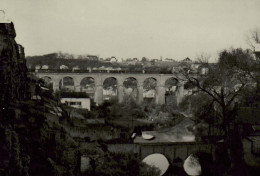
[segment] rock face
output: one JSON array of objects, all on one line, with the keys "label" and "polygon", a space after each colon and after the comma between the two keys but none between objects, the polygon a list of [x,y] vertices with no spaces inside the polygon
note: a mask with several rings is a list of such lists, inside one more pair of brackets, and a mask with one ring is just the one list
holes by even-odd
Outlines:
[{"label": "rock face", "polygon": [[26,61],[25,58],[24,49],[21,45],[17,44],[15,40],[16,34],[13,23],[0,23],[0,83],[1,107],[6,107],[12,101],[19,100],[23,100],[28,98],[27,75]]},{"label": "rock face", "polygon": [[[70,176],[77,175],[79,163],[78,164],[79,153],[75,142],[62,127],[60,123],[60,116],[51,113],[58,104],[50,92],[38,90],[40,86],[38,80],[35,78],[27,76],[27,72],[25,56],[23,47],[15,42],[16,35],[13,23],[0,23],[0,175],[11,176],[22,176],[35,175],[39,176],[52,175],[66,175]],[[29,87],[33,89],[37,89],[37,95],[41,100],[31,100],[31,91]]]}]

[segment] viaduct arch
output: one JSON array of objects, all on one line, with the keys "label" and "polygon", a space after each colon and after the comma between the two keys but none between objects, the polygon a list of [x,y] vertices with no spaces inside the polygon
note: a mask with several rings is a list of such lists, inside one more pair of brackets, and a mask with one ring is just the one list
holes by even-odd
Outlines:
[{"label": "viaduct arch", "polygon": [[122,73],[78,73],[68,72],[64,73],[46,72],[37,72],[33,73],[39,78],[44,78],[48,77],[53,86],[53,91],[57,91],[61,89],[63,85],[59,84],[62,82],[63,84],[63,79],[68,77],[73,79],[74,85],[69,85],[69,89],[72,91],[81,92],[82,90],[82,82],[85,78],[89,78],[93,79],[92,84],[93,89],[95,93],[94,94],[94,101],[98,104],[103,104],[103,85],[104,81],[108,78],[115,78],[117,82],[117,91],[118,101],[121,102],[123,101],[124,93],[124,81],[129,78],[134,78],[137,82],[137,88],[138,92],[137,99],[137,103],[141,103],[143,101],[144,83],[145,79],[151,78],[156,80],[156,91],[155,100],[156,104],[165,104],[165,95],[167,86],[166,85],[166,81],[169,79],[174,79],[178,80],[176,87],[177,87],[176,91],[177,104],[180,103],[184,95],[184,87],[185,79],[183,75],[173,74],[156,74]]}]

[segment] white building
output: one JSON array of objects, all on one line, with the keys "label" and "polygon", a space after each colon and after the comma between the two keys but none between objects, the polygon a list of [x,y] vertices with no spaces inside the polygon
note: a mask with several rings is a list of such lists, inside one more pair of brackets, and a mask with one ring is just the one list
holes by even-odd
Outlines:
[{"label": "white building", "polygon": [[90,98],[62,98],[60,99],[61,103],[65,103],[69,105],[71,107],[75,108],[88,109],[90,112]]},{"label": "white building", "polygon": [[49,69],[49,66],[48,65],[44,65],[40,68],[42,69],[46,69],[44,70]]}]

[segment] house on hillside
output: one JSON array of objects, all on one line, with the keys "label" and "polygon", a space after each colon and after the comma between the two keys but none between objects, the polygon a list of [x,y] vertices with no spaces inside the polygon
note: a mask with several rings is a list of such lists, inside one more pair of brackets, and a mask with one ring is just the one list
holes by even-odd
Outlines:
[{"label": "house on hillside", "polygon": [[79,66],[74,66],[72,69],[72,71],[80,70]]},{"label": "house on hillside", "polygon": [[90,60],[98,60],[100,58],[96,55],[87,55],[87,58]]},{"label": "house on hillside", "polygon": [[157,62],[161,60],[158,59],[152,59],[151,62]]},{"label": "house on hillside", "polygon": [[183,58],[182,62],[191,63],[193,61],[188,57],[184,59]]},{"label": "house on hillside", "polygon": [[199,63],[192,63],[191,65],[191,69],[196,70],[198,70],[201,64]]},{"label": "house on hillside", "polygon": [[41,65],[36,65],[35,67],[35,71],[39,71],[37,70],[41,69]]},{"label": "house on hillside", "polygon": [[69,69],[68,66],[64,65],[62,65],[58,68],[60,68],[60,70],[64,70]]},{"label": "house on hillside", "polygon": [[128,65],[135,65],[138,61],[138,59],[136,58],[127,58],[126,61]]},{"label": "house on hillside", "polygon": [[44,65],[40,68],[44,70],[50,69],[49,68],[49,66],[48,65]]},{"label": "house on hillside", "polygon": [[166,58],[165,61],[168,62],[175,62],[175,60],[170,58]]},{"label": "house on hillside", "polygon": [[254,53],[257,58],[260,58],[260,43],[255,45]]},{"label": "house on hillside", "polygon": [[108,58],[104,61],[114,63],[118,61],[119,60],[115,57],[113,56],[110,58]]},{"label": "house on hillside", "polygon": [[208,74],[209,70],[209,68],[203,67],[202,66],[200,73],[201,75],[205,75]]}]

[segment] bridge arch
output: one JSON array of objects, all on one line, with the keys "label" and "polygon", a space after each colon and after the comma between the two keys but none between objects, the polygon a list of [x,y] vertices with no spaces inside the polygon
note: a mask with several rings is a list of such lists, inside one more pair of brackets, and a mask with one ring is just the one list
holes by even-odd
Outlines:
[{"label": "bridge arch", "polygon": [[[175,77],[182,78],[182,81],[179,81],[177,92],[177,96],[178,102],[181,102],[182,98],[186,92],[183,88],[181,88],[183,81],[185,78],[178,75],[170,74],[147,74],[143,73],[139,74],[127,73],[92,73],[86,72],[78,73],[67,71],[62,72],[58,71],[59,72],[34,72],[35,75],[40,78],[46,76],[52,77],[53,86],[53,90],[56,91],[60,89],[66,87],[70,88],[67,90],[80,92],[81,84],[82,79],[86,77],[90,77],[94,78],[95,82],[95,96],[94,100],[98,105],[103,103],[103,86],[107,86],[103,84],[106,79],[111,77],[116,79],[117,81],[116,89],[119,103],[120,101],[121,103],[124,96],[124,87],[123,83],[126,78],[132,77],[137,80],[137,86],[138,94],[137,103],[141,104],[145,95],[146,89],[145,81],[148,79],[153,79],[156,84],[153,88],[154,96],[156,104],[165,104],[165,83],[168,78]],[[66,83],[64,84],[64,80],[60,81],[64,78],[66,81],[66,77],[70,77],[73,81],[74,84],[66,85]]]},{"label": "bridge arch", "polygon": [[139,92],[138,91],[138,80],[134,77],[127,77],[123,82],[124,100],[125,98],[125,100],[134,99],[132,100],[137,101]]},{"label": "bridge arch", "polygon": [[108,100],[115,99],[117,97],[118,93],[118,81],[116,77],[110,76],[112,77],[108,77],[104,79],[103,84],[103,100]]},{"label": "bridge arch", "polygon": [[59,86],[60,90],[69,91],[74,91],[75,89],[74,84],[74,80],[73,78],[69,76],[65,76],[64,78],[63,76],[59,83]]},{"label": "bridge arch", "polygon": [[184,162],[184,170],[185,168],[189,170],[187,167],[188,167],[188,163],[191,162],[196,166],[196,164],[198,168],[197,169],[200,167],[201,173],[203,173],[203,175],[213,175],[212,170],[210,167],[213,163],[213,156],[212,152],[198,150],[190,153],[187,157]]},{"label": "bridge arch", "polygon": [[166,80],[164,85],[165,89],[165,104],[166,104],[168,109],[176,109],[178,105],[177,104],[177,93],[179,81],[178,79],[174,77],[171,77],[167,79]]},{"label": "bridge arch", "polygon": [[145,103],[149,104],[153,103],[157,104],[157,96],[158,98],[157,91],[157,79],[153,77],[150,77],[146,78],[143,82],[143,98]]},{"label": "bridge arch", "polygon": [[89,76],[86,77],[85,76],[82,80],[81,78],[80,85],[80,92],[85,92],[92,98],[94,98],[95,94],[95,87],[96,87],[95,83],[95,79],[93,77]]}]

